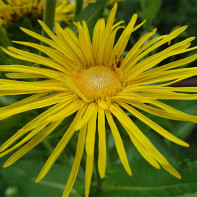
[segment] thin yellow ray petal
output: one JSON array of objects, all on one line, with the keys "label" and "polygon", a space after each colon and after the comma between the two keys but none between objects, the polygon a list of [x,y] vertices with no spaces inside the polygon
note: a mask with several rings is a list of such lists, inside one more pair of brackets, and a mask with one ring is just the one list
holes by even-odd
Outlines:
[{"label": "thin yellow ray petal", "polygon": [[37,74],[22,73],[8,73],[6,74],[5,75],[5,76],[11,79],[23,79],[38,78],[36,79],[41,78],[46,78],[46,76],[45,75]]},{"label": "thin yellow ray petal", "polygon": [[77,111],[78,111],[78,109],[82,106],[80,105],[84,104],[83,102],[75,100],[76,99],[71,99],[73,100],[70,100],[66,111],[64,110],[62,110],[57,113],[52,115],[44,120],[42,121],[45,122],[49,122],[56,121],[60,119],[66,115],[67,116],[69,116]]},{"label": "thin yellow ray petal", "polygon": [[53,91],[51,90],[30,90],[24,91],[19,90],[15,91],[3,91],[1,92],[0,90],[0,96],[15,95],[29,94],[40,93],[48,93],[49,94]]},{"label": "thin yellow ray petal", "polygon": [[54,35],[54,34],[43,21],[39,20],[38,21],[39,23],[46,33],[50,36],[52,40],[56,41],[57,40],[57,36]]},{"label": "thin yellow ray petal", "polygon": [[75,132],[74,126],[79,119],[80,119],[84,112],[85,108],[83,105],[76,115],[73,121],[61,139],[53,151],[43,167],[38,176],[36,180],[36,182],[38,182],[43,179],[57,159],[64,149]]},{"label": "thin yellow ray petal", "polygon": [[155,29],[151,32],[146,34],[141,38],[138,41],[132,48],[128,53],[124,59],[123,60],[121,64],[121,68],[123,71],[124,72],[126,67],[128,67],[128,66],[135,56],[138,52],[139,49],[146,41],[147,40],[152,36],[154,35],[157,29]]},{"label": "thin yellow ray petal", "polygon": [[142,143],[147,147],[155,158],[158,162],[164,164],[168,164],[167,160],[162,156],[152,144],[148,138],[142,133],[134,123],[125,113],[118,105],[111,105],[110,110],[117,118],[121,123],[121,124],[125,125],[126,128],[129,128],[129,132],[130,130],[134,136]]},{"label": "thin yellow ray petal", "polygon": [[37,101],[42,97],[46,95],[48,93],[37,93],[39,94],[35,94],[26,98],[16,102],[10,105],[5,107],[1,107],[0,109],[8,109],[9,111],[10,107],[12,109],[13,107],[17,107],[22,106],[29,103]]},{"label": "thin yellow ray petal", "polygon": [[7,107],[1,108],[0,111],[0,118],[1,120],[9,117],[22,112],[29,111],[29,110],[41,108],[55,104],[60,102],[62,98],[63,95],[64,97],[64,94],[55,94],[57,95],[53,95],[47,96],[41,99],[39,99],[36,101],[23,105],[22,105],[15,107],[12,108],[12,105]]},{"label": "thin yellow ray petal", "polygon": [[112,117],[111,113],[108,111],[105,112],[105,113],[110,127],[114,138],[117,151],[120,159],[126,171],[130,176],[132,175],[131,171],[127,158],[123,143],[121,137],[117,128]]},{"label": "thin yellow ray petal", "polygon": [[[159,164],[164,168],[167,171],[174,176],[180,179],[181,177],[179,173],[175,170],[163,156],[153,147],[154,149],[151,150],[151,149],[147,147],[142,144],[132,135],[132,131],[128,131],[130,130],[127,128],[126,129],[131,139],[140,153],[142,154],[142,155],[150,164],[159,169],[160,168]],[[141,152],[140,152],[140,148],[142,148]],[[154,153],[152,150],[154,150],[155,149]],[[160,164],[156,163],[159,162],[159,163]],[[156,166],[153,165],[157,164],[156,165]],[[125,128],[124,124],[123,125]],[[161,159],[162,157],[162,161]],[[153,162],[154,160],[154,164]]]},{"label": "thin yellow ray petal", "polygon": [[42,64],[52,68],[56,69],[65,73],[68,73],[68,71],[64,63],[60,64],[59,60],[58,62],[54,59],[46,57],[29,52],[25,51],[12,47],[8,47],[8,51],[9,50],[19,55],[20,55],[21,58],[19,59],[23,58],[25,60],[33,61],[33,62]]},{"label": "thin yellow ray petal", "polygon": [[[149,113],[157,116],[162,117],[169,119],[185,121],[190,121],[196,123],[197,121],[197,116],[193,115],[190,115],[176,109],[158,101],[151,98],[145,97],[140,97],[137,93],[135,97],[127,96],[125,96],[120,94],[120,96],[113,97],[113,100],[119,102],[120,100],[130,104]],[[156,106],[156,108],[149,105],[144,104],[147,103]],[[129,93],[126,94],[129,95]]]},{"label": "thin yellow ray petal", "polygon": [[103,65],[112,65],[113,61],[113,48],[114,44],[117,31],[121,28],[122,28],[122,26],[118,26],[118,27],[114,29],[112,33],[111,33],[107,39],[107,43],[104,48],[103,58],[102,62],[103,60]]},{"label": "thin yellow ray petal", "polygon": [[172,62],[158,67],[148,71],[144,73],[143,72],[143,76],[146,76],[155,74],[162,71],[168,70],[173,68],[180,67],[180,66],[188,64],[196,60],[197,58],[197,54],[191,56],[175,61]]},{"label": "thin yellow ray petal", "polygon": [[197,118],[196,120],[195,116],[185,116],[178,114],[167,112],[167,111],[152,107],[145,104],[139,103],[129,103],[136,107],[144,111],[154,115],[168,119],[183,121],[190,121],[196,123],[197,123]]},{"label": "thin yellow ray petal", "polygon": [[187,115],[190,116],[190,115],[187,114],[172,107],[166,104],[156,100],[150,100],[152,101],[148,100],[149,102],[150,103],[156,106],[157,107],[158,107],[167,111],[168,112],[178,114],[186,115],[187,117]]},{"label": "thin yellow ray petal", "polygon": [[101,178],[104,178],[106,169],[106,141],[105,124],[105,116],[103,108],[102,110],[98,105],[98,129],[99,143],[99,147],[98,164],[98,170]]},{"label": "thin yellow ray petal", "polygon": [[179,179],[181,179],[181,175],[170,165],[166,165],[162,164],[164,165],[161,164],[164,169],[174,176]]},{"label": "thin yellow ray petal", "polygon": [[95,104],[93,112],[90,118],[87,123],[88,123],[88,126],[86,140],[86,152],[88,156],[92,156],[90,155],[94,154],[95,138],[96,130],[97,110],[97,106],[95,103],[94,106]]},{"label": "thin yellow ray petal", "polygon": [[189,144],[176,137],[160,126],[142,114],[130,106],[122,102],[119,102],[119,104],[120,104],[133,115],[135,116],[143,122],[149,126],[153,129],[158,133],[167,139],[173,142],[186,147],[189,147]]},{"label": "thin yellow ray petal", "polygon": [[[42,82],[41,81],[37,82],[30,82],[18,81],[10,80],[4,81],[0,79],[0,91],[25,91],[31,89],[31,91],[46,91],[46,92],[50,91],[57,92],[57,91],[62,92],[68,88],[64,85],[66,84],[57,83],[57,80],[55,84]],[[17,83],[14,83],[15,81]],[[13,83],[11,83],[12,81]]]},{"label": "thin yellow ray petal", "polygon": [[93,48],[95,56],[96,62],[96,63],[100,65],[105,65],[103,64],[107,62],[104,62],[107,57],[106,53],[105,55],[106,46],[108,46],[108,40],[111,39],[111,35],[114,27],[113,25],[116,13],[117,8],[117,4],[115,3],[109,15],[106,26],[105,28],[105,23],[104,19],[100,19],[97,23],[94,29],[93,40]]},{"label": "thin yellow ray petal", "polygon": [[93,169],[94,154],[90,155],[92,156],[87,155],[86,163],[85,178],[85,197],[88,197],[89,195],[90,186],[92,177]]},{"label": "thin yellow ray petal", "polygon": [[28,152],[36,146],[41,142],[52,132],[53,132],[56,127],[63,121],[63,119],[52,123],[42,131],[43,132],[39,134],[30,141],[15,153],[5,162],[3,166],[4,168],[9,166],[15,162]]},{"label": "thin yellow ray petal", "polygon": [[163,87],[159,85],[155,85],[153,86],[128,86],[123,90],[121,91],[127,93],[128,93],[132,92],[131,93],[135,92],[139,93],[140,92],[157,93],[166,92],[164,93],[179,92],[197,92],[197,87]]},{"label": "thin yellow ray petal", "polygon": [[21,137],[27,133],[28,132],[37,127],[39,127],[40,124],[44,124],[44,120],[47,124],[51,122],[52,121],[46,121],[47,118],[52,116],[60,111],[65,110],[70,101],[70,99],[69,99],[65,101],[55,105],[39,115],[37,117],[32,120],[22,128],[4,143],[0,148],[0,152],[4,151],[6,149],[19,139]]},{"label": "thin yellow ray petal", "polygon": [[89,106],[88,107],[84,115],[81,120],[79,120],[75,126],[75,130],[80,130],[78,129],[82,128],[83,125],[88,122],[93,113],[95,109],[95,104],[91,103],[87,105]]},{"label": "thin yellow ray petal", "polygon": [[35,38],[36,39],[40,40],[40,41],[45,43],[48,44],[48,45],[54,47],[55,48],[58,46],[53,41],[43,36],[41,36],[41,35],[34,32],[30,30],[26,29],[22,27],[20,27],[21,30],[30,36]]},{"label": "thin yellow ray petal", "polygon": [[72,44],[76,53],[79,57],[84,64],[86,60],[84,52],[82,50],[79,45],[79,40],[75,33],[69,28],[66,28],[67,31],[66,31],[68,35],[72,40],[74,44]]},{"label": "thin yellow ray petal", "polygon": [[89,101],[77,87],[71,79],[70,77],[65,75],[64,77],[66,77],[64,79],[66,83],[66,85],[78,95],[84,102],[88,103]]},{"label": "thin yellow ray petal", "polygon": [[73,186],[79,169],[81,160],[83,153],[85,142],[86,126],[85,124],[80,131],[79,134],[78,140],[76,153],[74,161],[69,178],[67,182],[62,196],[64,197],[68,197]]},{"label": "thin yellow ray petal", "polygon": [[164,39],[163,39],[159,42],[154,45],[145,51],[141,54],[141,58],[140,59],[150,52],[162,45],[168,42],[176,37],[184,31],[186,31],[184,30],[188,27],[186,26],[184,26],[171,32],[170,34],[165,36]]},{"label": "thin yellow ray petal", "polygon": [[68,57],[66,53],[65,48],[63,48],[61,44],[59,42],[61,41],[57,39],[55,40],[59,43],[53,42],[53,41],[42,36],[38,34],[36,34],[36,33],[24,28],[21,28],[22,30],[23,31],[27,34],[47,44],[50,46],[54,47],[56,49],[61,52],[68,58]]},{"label": "thin yellow ray petal", "polygon": [[141,22],[141,23],[134,27],[132,32],[133,32],[140,28],[146,21],[146,18],[145,20]]},{"label": "thin yellow ray petal", "polygon": [[42,56],[34,54],[34,53],[27,52],[19,49],[17,49],[13,47],[8,47],[9,50],[5,49],[6,48],[1,48],[5,53],[9,55],[18,59],[19,59],[36,63],[37,64],[41,64],[58,70],[63,72],[64,73],[68,73],[68,71],[67,70],[56,63],[55,60]]},{"label": "thin yellow ray petal", "polygon": [[[157,99],[166,100],[164,99],[170,100],[174,100],[172,99],[179,100],[193,100],[197,99],[197,94],[187,94],[190,93],[197,92],[197,88],[195,87],[171,87],[153,86],[127,86],[126,88],[119,93],[118,97],[128,98],[128,100],[131,100],[135,97],[148,98],[155,99],[153,100]],[[116,96],[112,98],[115,99],[113,98],[117,99],[117,96]],[[180,92],[184,92],[185,93],[180,93]],[[133,100],[134,102],[135,100],[135,99]]]},{"label": "thin yellow ray petal", "polygon": [[113,52],[113,56],[115,57],[116,55],[118,59],[122,54],[122,53],[124,50],[126,46],[130,36],[133,30],[135,23],[137,19],[137,14],[133,14],[133,15],[129,23],[121,35],[114,47]]},{"label": "thin yellow ray petal", "polygon": [[134,60],[130,63],[129,68],[133,67],[128,74],[132,73],[132,77],[135,77],[144,71],[145,71],[153,67],[157,64],[161,62],[163,60],[171,56],[172,56],[190,51],[190,50],[194,50],[195,48],[186,49],[189,47],[188,43],[192,41],[195,38],[191,37],[193,38],[189,38],[179,43],[173,45],[164,50],[153,55],[145,59],[138,63],[137,62],[141,59],[141,55],[140,55]]},{"label": "thin yellow ray petal", "polygon": [[197,68],[193,67],[195,68],[188,68],[174,69],[167,71],[158,72],[153,75],[150,75],[143,77],[143,73],[140,77],[140,75],[136,78],[135,79],[135,84],[138,85],[150,84],[154,83],[163,82],[174,80],[184,77],[184,78],[188,78],[194,76],[196,76]]},{"label": "thin yellow ray petal", "polygon": [[55,60],[60,64],[58,65],[62,65],[62,67],[66,67],[67,70],[70,70],[72,67],[69,60],[68,59],[68,58],[65,53],[63,54],[61,53],[57,50],[38,44],[28,42],[24,42],[14,41],[14,43],[15,43],[31,47],[36,49],[44,53]]},{"label": "thin yellow ray petal", "polygon": [[155,158],[150,154],[148,149],[144,146],[144,144],[139,141],[132,133],[131,130],[130,132],[128,127],[127,129],[124,125],[124,124],[121,125],[124,127],[128,134],[131,140],[136,148],[139,152],[144,158],[144,159],[154,167],[157,169],[160,169],[160,166]]},{"label": "thin yellow ray petal", "polygon": [[196,100],[197,98],[197,94],[188,94],[178,93],[171,92],[167,93],[138,93],[139,95],[143,97],[147,97],[155,99],[168,100]]},{"label": "thin yellow ray petal", "polygon": [[157,43],[159,43],[157,42],[165,38],[167,35],[163,35],[158,37],[157,37],[151,40],[142,46],[137,52],[134,57],[136,57],[148,48],[153,45]]},{"label": "thin yellow ray petal", "polygon": [[[112,28],[113,30],[117,28],[120,24],[125,23],[125,21],[120,21],[116,23],[112,26]],[[123,25],[122,27],[124,27]]]},{"label": "thin yellow ray petal", "polygon": [[[34,130],[18,143],[12,147],[8,149],[1,153],[0,154],[0,158],[6,155],[12,151],[19,147],[28,141],[33,137],[39,132],[47,126],[47,124],[44,124],[40,125],[34,129]],[[15,139],[16,141],[16,137],[15,135]]]},{"label": "thin yellow ray petal", "polygon": [[[150,146],[143,145],[143,141],[142,144],[136,137],[132,135],[133,131],[129,130],[127,126],[124,125],[126,124],[122,122],[122,124],[126,129],[132,141],[135,143],[136,147],[138,150],[147,161],[152,165],[158,169],[160,168],[159,164],[170,173],[174,176],[178,178],[180,178],[180,176],[179,174],[169,163],[159,152],[160,151],[157,151],[151,143]],[[140,132],[140,130],[137,130],[137,132]],[[139,149],[142,148],[141,150]],[[136,143],[137,141],[137,145]]]},{"label": "thin yellow ray petal", "polygon": [[[103,36],[107,34],[104,34],[105,30],[105,23],[104,19],[99,19],[96,24],[94,28],[92,42],[94,58],[95,58],[95,63],[99,65],[102,65],[103,58],[102,57],[104,49],[104,39],[106,38]],[[101,41],[102,39],[102,43]]]},{"label": "thin yellow ray petal", "polygon": [[62,76],[63,75],[59,72],[54,70],[44,68],[32,67],[21,65],[0,65],[0,71],[6,71],[15,72],[19,72],[29,74],[40,74],[50,78],[55,78],[53,79],[61,80]]},{"label": "thin yellow ray petal", "polygon": [[89,29],[88,31],[87,25],[85,21],[82,21],[82,25],[81,26],[80,22],[74,24],[78,27],[77,28],[79,33],[79,45],[82,50],[85,54],[87,65],[89,65],[93,64],[93,50],[89,34]]},{"label": "thin yellow ray petal", "polygon": [[65,44],[68,51],[69,57],[71,52],[72,54],[72,56],[76,57],[72,60],[75,60],[76,63],[81,64],[86,64],[86,61],[85,56],[82,49],[80,48],[79,44],[79,40],[77,36],[75,35],[71,29],[67,27],[67,28],[63,30],[59,24],[57,24],[55,25],[56,29],[56,32],[60,38],[61,36],[65,43]]}]

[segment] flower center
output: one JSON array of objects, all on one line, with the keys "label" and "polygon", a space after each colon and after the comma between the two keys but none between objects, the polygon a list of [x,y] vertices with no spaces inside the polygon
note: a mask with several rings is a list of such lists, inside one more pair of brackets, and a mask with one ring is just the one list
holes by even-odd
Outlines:
[{"label": "flower center", "polygon": [[87,98],[95,100],[106,97],[107,96],[112,96],[120,90],[122,86],[122,79],[120,70],[117,68],[114,70],[113,68],[106,66],[94,66],[87,69],[82,69],[76,68],[72,73],[72,79],[75,84],[78,88]]}]

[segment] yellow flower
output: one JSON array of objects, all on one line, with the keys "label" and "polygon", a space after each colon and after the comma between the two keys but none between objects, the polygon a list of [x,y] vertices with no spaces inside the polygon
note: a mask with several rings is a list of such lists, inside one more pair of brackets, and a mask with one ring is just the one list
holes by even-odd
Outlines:
[{"label": "yellow flower", "polygon": [[[124,0],[110,0],[107,2],[107,6],[110,6],[117,2],[121,2]],[[87,5],[91,3],[95,3],[97,1],[95,0],[84,0],[84,4]]]},{"label": "yellow flower", "polygon": [[[141,113],[137,109],[168,119],[197,122],[197,116],[189,115],[163,103],[159,100],[188,100],[197,99],[197,87],[168,87],[169,84],[194,76],[197,71],[197,67],[185,68],[179,67],[193,61],[197,58],[196,54],[158,67],[154,67],[163,60],[171,56],[187,52],[197,47],[189,48],[192,37],[184,40],[148,57],[143,58],[155,49],[169,42],[185,30],[186,26],[177,29],[169,34],[150,39],[155,33],[156,29],[142,37],[131,49],[125,57],[121,56],[132,33],[144,23],[134,26],[138,17],[135,13],[115,44],[116,33],[121,27],[122,21],[113,24],[117,8],[116,3],[110,13],[106,25],[104,19],[99,19],[95,26],[91,40],[86,22],[75,23],[79,33],[77,37],[69,27],[64,30],[56,23],[56,36],[42,21],[38,22],[51,38],[51,40],[29,30],[20,28],[27,34],[45,43],[51,47],[28,42],[18,42],[16,43],[37,49],[45,53],[48,57],[35,54],[12,47],[3,50],[7,54],[19,59],[42,65],[42,67],[32,67],[21,65],[0,65],[0,71],[5,72],[8,79],[0,79],[0,95],[10,95],[33,94],[25,99],[0,109],[0,120],[4,119],[16,114],[30,110],[51,106],[46,110],[22,128],[2,145],[0,149],[0,158],[21,146],[5,163],[3,167],[8,167],[41,142],[68,116],[75,114],[73,121],[46,162],[36,180],[38,182],[43,179],[66,146],[69,141],[76,131],[79,131],[78,143],[72,169],[64,191],[63,196],[68,196],[71,190],[77,175],[84,148],[86,152],[85,196],[88,196],[93,170],[95,136],[98,129],[98,170],[101,178],[105,177],[106,163],[106,138],[105,123],[108,123],[115,141],[117,152],[126,171],[130,175],[132,174],[121,137],[114,120],[117,119],[126,130],[131,140],[143,157],[154,167],[158,169],[162,167],[177,178],[182,178],[179,174],[153,145],[150,141],[135,124],[126,112],[128,112],[149,126],[155,131],[167,139],[182,146],[189,147],[187,143],[179,139]],[[30,78],[38,79],[31,81],[23,81]]]},{"label": "yellow flower", "polygon": [[[8,0],[8,4],[4,3],[4,1],[0,0],[0,25],[6,24],[7,22],[12,21],[12,22],[18,17],[23,16],[27,14],[32,14],[43,15],[44,9],[45,0]],[[55,21],[59,22],[62,21],[68,23],[74,18],[75,4],[76,3],[73,3],[69,0],[61,0],[56,3],[55,17]]]}]

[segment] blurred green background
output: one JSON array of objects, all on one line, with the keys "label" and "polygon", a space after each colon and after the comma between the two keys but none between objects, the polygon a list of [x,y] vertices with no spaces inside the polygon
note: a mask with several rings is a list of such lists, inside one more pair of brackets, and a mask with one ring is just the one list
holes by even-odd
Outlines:
[{"label": "blurred green background", "polygon": [[[143,113],[178,137],[190,143],[190,148],[183,148],[164,139],[138,120],[134,120],[138,126],[149,138],[159,150],[180,173],[182,176],[182,180],[178,180],[162,169],[157,170],[150,166],[139,154],[120,125],[119,126],[133,174],[130,178],[123,169],[115,149],[115,145],[111,133],[107,131],[107,169],[105,178],[100,185],[98,182],[95,171],[93,176],[90,196],[129,197],[158,196],[197,197],[197,140],[196,125],[193,123],[168,120]],[[44,180],[37,184],[34,183],[35,179],[49,155],[68,126],[72,117],[65,120],[56,131],[41,144],[31,151],[16,163],[6,169],[0,168],[0,197],[56,197],[61,196],[70,171],[75,153],[77,139],[76,135],[72,138],[64,152],[52,168]],[[127,25],[133,13],[138,13],[138,23],[147,18],[147,23],[137,31],[133,33],[128,44],[125,54],[141,36],[157,27],[158,30],[156,36],[170,33],[173,30],[184,25],[189,25],[188,29],[172,42],[177,42],[189,37],[197,36],[197,0],[125,0],[119,4],[118,10],[116,16],[117,20],[124,20]],[[33,118],[43,110],[35,110],[17,115],[0,122],[0,145],[2,144],[20,128]],[[87,8],[86,12],[82,12],[78,17],[79,20],[83,18],[87,20],[91,32],[98,17],[103,15],[106,19],[109,14],[110,8],[104,9],[101,2],[99,7]],[[19,35],[17,27],[22,24],[22,25],[38,32],[40,31],[35,22],[36,16],[32,17],[26,16],[16,27],[11,25],[9,33],[11,38],[17,33],[14,39],[24,40],[28,39],[23,34]],[[197,115],[197,101],[168,101],[167,103],[174,107],[190,114]],[[79,197],[84,195],[84,175],[85,155],[75,184],[70,196],[75,197]],[[23,98],[23,96],[0,97],[0,106],[5,106]],[[176,84],[178,86],[197,86],[197,79],[193,78]],[[197,52],[193,51],[186,54],[182,54],[178,56],[169,58],[164,61],[169,62],[191,55]],[[0,64],[6,64],[0,53]],[[1,166],[8,156],[0,159]],[[197,46],[197,40],[193,40],[193,46]],[[189,66],[196,66],[196,62],[189,64]],[[90,21],[89,17],[94,15]],[[121,31],[117,33],[120,35]],[[18,60],[11,60],[15,62]]]}]

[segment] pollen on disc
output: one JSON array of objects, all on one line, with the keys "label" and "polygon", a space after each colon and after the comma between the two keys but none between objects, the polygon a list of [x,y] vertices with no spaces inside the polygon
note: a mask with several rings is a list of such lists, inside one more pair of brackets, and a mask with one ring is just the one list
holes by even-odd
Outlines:
[{"label": "pollen on disc", "polygon": [[121,85],[120,78],[118,74],[115,70],[110,67],[106,66],[94,66],[87,69],[80,69],[74,70],[72,74],[72,78],[74,82],[81,92],[91,99],[99,98],[112,95],[120,89]]}]

